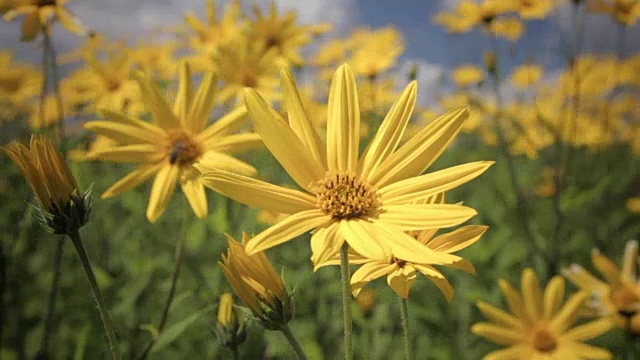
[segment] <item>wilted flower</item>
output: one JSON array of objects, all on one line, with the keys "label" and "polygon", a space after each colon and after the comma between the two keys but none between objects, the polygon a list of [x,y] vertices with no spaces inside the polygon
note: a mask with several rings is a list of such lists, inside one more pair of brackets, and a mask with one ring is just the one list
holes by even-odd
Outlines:
[{"label": "wilted flower", "polygon": [[47,139],[41,136],[32,136],[29,148],[21,144],[14,143],[3,148],[4,152],[16,163],[25,179],[32,189],[39,204],[36,214],[39,221],[47,230],[55,234],[70,234],[76,231],[88,221],[90,210],[90,189],[84,193],[80,193],[76,182],[63,157]]}]

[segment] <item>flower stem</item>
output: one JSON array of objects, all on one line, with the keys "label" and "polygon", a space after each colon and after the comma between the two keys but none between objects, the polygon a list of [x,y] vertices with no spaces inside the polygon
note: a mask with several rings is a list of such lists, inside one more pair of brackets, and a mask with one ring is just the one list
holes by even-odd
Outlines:
[{"label": "flower stem", "polygon": [[348,246],[345,242],[340,251],[341,267],[342,297],[343,314],[344,324],[344,349],[345,359],[350,360],[353,358],[352,337],[352,325],[351,302],[350,275],[348,256]]},{"label": "flower stem", "polygon": [[404,340],[404,344],[405,360],[412,360],[413,358],[411,343],[409,328],[408,307],[407,300],[399,296],[398,298],[400,303],[402,323],[403,328]]},{"label": "flower stem", "polygon": [[238,346],[234,346],[231,348],[233,355],[233,359],[236,360],[240,360],[240,355],[239,351]]},{"label": "flower stem", "polygon": [[299,360],[305,360],[307,359],[299,343],[296,339],[295,337],[286,323],[285,323],[280,326],[280,330],[286,338],[296,354],[296,358]]},{"label": "flower stem", "polygon": [[118,360],[121,358],[117,348],[117,342],[109,314],[95,277],[89,260],[81,239],[79,232],[76,230],[69,233],[69,234],[83,267],[86,276],[90,284],[93,296],[97,304],[98,310],[106,332],[109,345],[109,349],[114,360]]},{"label": "flower stem", "polygon": [[41,343],[40,354],[47,355],[49,350],[49,341],[54,323],[54,313],[57,296],[59,285],[59,281],[61,273],[62,258],[64,243],[65,243],[64,238],[61,237],[57,240],[54,258],[53,269],[53,278],[49,295],[47,302],[47,310],[45,318],[44,328]]}]

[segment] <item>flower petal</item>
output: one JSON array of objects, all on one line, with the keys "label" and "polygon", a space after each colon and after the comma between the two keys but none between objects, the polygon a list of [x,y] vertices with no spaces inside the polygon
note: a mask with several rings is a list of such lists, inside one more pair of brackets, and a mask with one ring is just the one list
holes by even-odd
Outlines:
[{"label": "flower petal", "polygon": [[617,266],[610,259],[603,255],[595,248],[592,252],[592,261],[594,266],[603,276],[609,284],[613,287],[621,286],[621,273]]},{"label": "flower petal", "polygon": [[191,129],[196,133],[202,131],[205,127],[209,120],[211,112],[213,108],[215,100],[215,93],[217,80],[213,72],[206,72],[202,79],[194,98],[185,121],[191,121]]},{"label": "flower petal", "polygon": [[22,27],[21,41],[29,42],[33,40],[40,32],[42,28],[37,10],[33,12],[28,14],[27,14],[23,20]]},{"label": "flower petal", "polygon": [[516,330],[520,330],[523,329],[522,321],[518,318],[498,308],[483,301],[479,300],[476,304],[478,308],[483,314],[487,318],[498,325]]},{"label": "flower petal", "polygon": [[548,283],[544,292],[544,312],[542,318],[546,320],[550,320],[557,312],[561,307],[564,300],[565,292],[565,284],[562,278],[556,276]]},{"label": "flower petal", "polygon": [[373,172],[397,147],[402,137],[415,105],[417,93],[417,82],[413,81],[404,89],[402,93],[394,103],[381,124],[377,132],[360,159],[361,163],[361,169],[360,173],[363,178],[367,179],[369,174]]},{"label": "flower petal", "polygon": [[425,198],[432,195],[444,192],[459,186],[475,178],[485,172],[495,162],[489,161],[478,161],[448,168],[446,169],[423,175],[410,178],[390,184],[380,189],[378,193],[381,197],[382,202],[386,205],[404,204],[413,202],[419,198]]},{"label": "flower petal", "polygon": [[312,184],[323,178],[325,174],[324,167],[314,159],[286,122],[273,111],[258,94],[254,89],[245,89],[245,100],[250,116],[253,120],[255,129],[261,136],[265,145],[296,183],[305,190],[310,191]]},{"label": "flower petal", "polygon": [[432,164],[440,155],[457,134],[468,115],[468,108],[449,112],[435,120],[408,141],[376,168],[374,172],[369,175],[369,183],[374,186],[381,188],[388,184],[406,179],[420,174]]},{"label": "flower petal", "polygon": [[377,260],[388,261],[392,255],[391,248],[387,245],[384,237],[378,230],[379,227],[374,225],[373,223],[365,219],[359,219],[342,220],[340,222],[340,232],[345,238],[349,245],[358,253],[372,260]]},{"label": "flower petal", "polygon": [[387,275],[387,283],[394,291],[397,295],[404,299],[408,299],[409,293],[415,282],[416,277],[416,273],[414,268],[410,265],[405,265],[404,267],[396,269]]},{"label": "flower petal", "polygon": [[84,25],[80,22],[78,18],[76,17],[63,7],[59,6],[56,9],[56,15],[57,19],[64,28],[71,32],[76,34],[83,35],[86,33],[86,29]]},{"label": "flower petal", "polygon": [[563,339],[567,339],[579,342],[592,339],[601,335],[607,332],[612,329],[616,326],[615,322],[610,319],[612,318],[600,318],[600,319],[592,321],[588,323],[577,326],[567,331],[562,335]]},{"label": "flower petal", "polygon": [[199,161],[203,164],[205,164],[210,167],[227,171],[247,176],[254,176],[257,174],[257,170],[252,166],[238,159],[227,154],[211,150],[204,153]]},{"label": "flower petal", "polygon": [[567,301],[555,317],[551,321],[550,325],[559,332],[564,332],[568,328],[575,322],[578,315],[583,305],[588,298],[588,294],[585,292],[579,292],[572,295]]},{"label": "flower petal", "polygon": [[346,170],[356,171],[360,136],[360,113],[357,93],[355,79],[349,66],[345,64],[338,68],[333,77],[330,89],[328,103],[327,134],[327,162],[329,170],[347,171]]},{"label": "flower petal", "polygon": [[357,296],[363,287],[369,282],[386,275],[398,267],[396,264],[391,264],[385,261],[378,261],[374,260],[364,264],[354,272],[351,278],[351,288],[353,296]]},{"label": "flower petal", "polygon": [[214,150],[218,152],[237,153],[255,149],[261,147],[263,144],[262,140],[259,134],[253,133],[243,133],[241,134],[230,135],[220,138],[213,138],[208,141],[203,143],[203,146],[208,149]]},{"label": "flower petal", "polygon": [[516,344],[516,345],[503,349],[494,351],[484,356],[482,360],[503,360],[526,359],[532,357],[532,352],[531,347],[527,344]]},{"label": "flower petal", "polygon": [[471,332],[477,335],[485,338],[497,344],[502,345],[508,345],[517,344],[524,341],[523,336],[521,332],[514,332],[512,329],[484,322],[474,324],[471,328]]},{"label": "flower petal", "polygon": [[158,146],[155,144],[134,144],[132,145],[116,146],[102,149],[92,150],[87,155],[87,159],[94,160],[103,160],[117,162],[144,163],[154,163],[162,161],[165,156],[166,155],[158,151]]},{"label": "flower petal", "polygon": [[245,117],[247,114],[247,109],[243,106],[232,111],[223,116],[205,129],[197,135],[198,138],[201,142],[206,143],[215,139],[220,139],[229,134],[230,134],[239,129],[245,124]]},{"label": "flower petal", "polygon": [[437,270],[433,266],[427,265],[417,264],[413,264],[413,266],[432,282],[435,284],[449,302],[453,299],[454,292],[453,288],[444,275]]},{"label": "flower petal", "polygon": [[280,77],[282,90],[290,126],[292,130],[298,137],[311,155],[316,161],[326,167],[326,154],[321,140],[309,121],[304,110],[295,81],[292,74],[288,70],[283,68],[280,72]]},{"label": "flower petal", "polygon": [[539,282],[536,275],[532,269],[526,268],[523,273],[521,281],[522,293],[525,308],[529,313],[530,319],[541,319],[543,315],[543,308],[542,293]]},{"label": "flower petal", "polygon": [[529,318],[525,308],[523,300],[521,295],[504,279],[500,279],[498,283],[501,290],[504,295],[506,301],[509,308],[514,315],[521,320],[526,322],[526,326],[532,323],[532,319]]},{"label": "flower petal", "polygon": [[306,210],[316,209],[316,199],[311,195],[295,190],[274,185],[248,177],[217,169],[205,164],[199,164],[194,166],[202,173],[202,181],[204,185],[234,200],[255,208],[287,214],[290,214]]},{"label": "flower petal", "polygon": [[191,108],[193,100],[193,91],[192,76],[190,67],[187,61],[182,61],[180,65],[178,90],[176,96],[173,108],[173,111],[178,117],[184,126],[189,114],[189,109]]},{"label": "flower petal", "polygon": [[100,196],[104,199],[108,198],[129,190],[137,186],[159,171],[166,164],[160,163],[154,164],[143,164],[133,171],[115,183]]},{"label": "flower petal", "polygon": [[425,244],[436,251],[452,253],[463,249],[475,243],[485,233],[489,226],[486,226],[471,225],[462,227],[451,232],[440,235]]},{"label": "flower petal", "polygon": [[[578,356],[583,359],[596,360],[608,360],[613,359],[613,355],[607,350],[602,348],[582,343],[572,343],[570,349],[567,354],[569,356]],[[559,358],[568,358],[560,356]]]},{"label": "flower petal", "polygon": [[345,239],[339,232],[339,224],[336,220],[327,226],[316,229],[311,238],[310,244],[312,253],[311,260],[314,265],[314,272],[325,263],[333,257],[337,255],[344,243]]},{"label": "flower petal", "polygon": [[603,294],[608,291],[609,286],[605,283],[592,275],[580,265],[576,264],[572,264],[569,268],[562,269],[562,275],[564,276],[583,291],[592,292]]},{"label": "flower petal", "polygon": [[89,131],[95,132],[96,134],[105,136],[114,140],[121,144],[137,144],[142,143],[153,144],[157,143],[158,139],[154,133],[150,133],[146,129],[124,123],[121,123],[113,121],[90,121],[85,124],[84,128]]},{"label": "flower petal", "polygon": [[[116,122],[137,127],[142,129],[147,132],[155,139],[165,136],[165,132],[160,128],[146,121],[141,120],[133,117],[104,108],[98,109],[98,113],[108,121],[111,122]],[[88,122],[85,126],[85,129],[88,124],[94,123],[92,122]]]},{"label": "flower petal", "polygon": [[154,123],[165,130],[180,128],[180,123],[173,112],[166,100],[161,96],[160,91],[155,83],[151,80],[143,76],[139,76],[138,79],[142,93],[142,97],[146,106],[146,110],[151,113]]},{"label": "flower petal", "polygon": [[185,180],[181,181],[181,188],[187,199],[196,216],[200,219],[205,219],[208,215],[208,209],[207,198],[204,187],[202,183],[198,177],[192,177]]},{"label": "flower petal", "polygon": [[162,215],[174,191],[180,170],[179,166],[169,165],[165,165],[160,170],[156,176],[152,187],[146,214],[149,221],[153,223]]},{"label": "flower petal", "polygon": [[251,255],[257,252],[265,250],[283,243],[292,239],[297,236],[310,231],[315,228],[328,223],[332,218],[316,209],[298,212],[293,214],[276,224],[268,228],[247,242],[245,249],[247,254]]},{"label": "flower petal", "polygon": [[395,226],[404,231],[420,230],[424,229],[439,228],[454,226],[466,221],[478,213],[473,209],[468,207],[458,205],[444,204],[440,205],[430,204],[421,205],[417,204],[408,204],[406,205],[401,205],[381,206],[377,217],[381,222]]}]

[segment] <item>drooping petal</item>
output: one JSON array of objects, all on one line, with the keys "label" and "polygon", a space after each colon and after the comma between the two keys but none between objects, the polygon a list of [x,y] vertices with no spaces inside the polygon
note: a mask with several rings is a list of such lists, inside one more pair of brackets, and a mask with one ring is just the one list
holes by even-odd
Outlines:
[{"label": "drooping petal", "polygon": [[284,100],[287,111],[290,126],[293,131],[298,137],[305,147],[316,161],[326,167],[326,153],[323,144],[314,128],[312,126],[307,117],[302,104],[293,75],[288,70],[283,68],[280,72],[280,77]]},{"label": "drooping petal", "polygon": [[261,147],[263,144],[260,135],[255,133],[243,133],[241,134],[229,135],[222,138],[211,138],[207,141],[203,143],[203,147],[212,150],[219,152],[237,153],[255,149]]},{"label": "drooping petal", "polygon": [[393,289],[396,294],[404,299],[408,299],[409,293],[415,282],[416,277],[416,273],[414,268],[410,265],[405,265],[404,267],[396,269],[387,275],[387,284]]},{"label": "drooping petal", "polygon": [[153,144],[134,144],[132,145],[116,146],[108,148],[93,150],[88,153],[87,158],[95,161],[96,159],[116,162],[139,163],[153,163],[160,162],[166,155],[158,151],[157,145]]},{"label": "drooping petal", "polygon": [[377,260],[388,261],[392,254],[391,249],[386,243],[384,236],[377,231],[378,227],[371,222],[363,219],[340,220],[340,232],[345,238],[349,245],[358,253],[372,260]]},{"label": "drooping petal", "polygon": [[317,208],[315,197],[299,191],[274,185],[248,177],[217,169],[204,164],[198,164],[194,166],[202,173],[202,181],[204,185],[234,200],[255,208],[271,211],[279,213],[290,214],[298,212]]},{"label": "drooping petal", "polygon": [[369,183],[373,186],[381,188],[388,184],[406,179],[420,174],[432,164],[440,155],[457,134],[468,115],[468,109],[464,108],[456,111],[452,111],[435,120],[408,141],[376,168],[374,172],[369,175]]},{"label": "drooping petal", "polygon": [[194,97],[193,102],[188,114],[186,121],[190,122],[190,128],[196,133],[197,133],[204,129],[209,120],[211,112],[213,108],[215,100],[215,93],[217,80],[213,72],[207,72],[202,79],[199,87]]},{"label": "drooping petal", "polygon": [[380,196],[383,203],[387,205],[405,204],[415,202],[416,199],[425,198],[432,195],[444,192],[459,186],[477,177],[486,171],[494,162],[490,161],[478,161],[448,168],[443,170],[423,175],[410,178],[390,184],[377,191]]},{"label": "drooping petal", "polygon": [[22,27],[22,31],[21,40],[26,42],[31,41],[38,35],[42,28],[40,21],[39,15],[37,10],[33,12],[28,14],[27,14],[23,20]]},{"label": "drooping petal", "polygon": [[396,266],[398,265],[383,261],[371,261],[364,264],[353,273],[351,279],[351,287],[353,296],[357,296],[363,287],[369,282],[386,275],[398,267]]},{"label": "drooping petal", "polygon": [[404,90],[399,97],[394,103],[381,124],[376,134],[361,157],[361,169],[360,173],[363,179],[368,179],[368,175],[376,169],[378,165],[384,161],[397,147],[401,139],[416,102],[417,90],[417,82],[412,81]]},{"label": "drooping petal", "polygon": [[181,182],[181,188],[187,199],[196,216],[200,219],[205,219],[208,215],[208,209],[207,198],[204,187],[202,183],[198,177],[191,177]]},{"label": "drooping petal", "polygon": [[413,264],[413,266],[432,282],[435,284],[449,302],[453,299],[454,292],[453,288],[444,275],[432,266],[428,265],[417,264]]},{"label": "drooping petal", "polygon": [[207,151],[202,156],[199,161],[203,164],[207,166],[247,176],[254,176],[257,174],[257,170],[252,166],[236,158],[222,152],[212,151]]},{"label": "drooping petal", "polygon": [[316,229],[311,238],[310,244],[312,253],[311,260],[314,265],[314,271],[315,271],[338,253],[343,245],[345,240],[339,231],[339,223],[336,221],[324,227]]},{"label": "drooping petal", "polygon": [[469,225],[471,226],[465,226],[448,233],[443,234],[426,243],[429,247],[437,251],[452,253],[463,249],[475,243],[487,231],[488,226]]},{"label": "drooping petal", "polygon": [[179,83],[175,101],[173,107],[173,111],[177,116],[183,125],[183,126],[187,125],[184,122],[186,121],[193,101],[193,91],[192,76],[190,67],[187,61],[182,61],[179,69]]},{"label": "drooping petal", "polygon": [[76,17],[63,7],[59,6],[60,7],[56,7],[56,15],[57,19],[64,28],[73,33],[77,34],[82,35],[86,33],[86,29],[84,25]]},{"label": "drooping petal", "polygon": [[561,307],[564,300],[565,290],[565,284],[562,278],[556,276],[548,283],[546,288],[544,292],[544,308],[543,319],[550,320]]},{"label": "drooping petal", "polygon": [[333,77],[330,89],[328,103],[327,134],[327,162],[329,170],[345,171],[347,170],[356,171],[360,136],[360,114],[357,91],[354,76],[349,66],[345,64],[338,68]]},{"label": "drooping petal", "polygon": [[377,218],[381,222],[395,226],[402,230],[407,231],[437,228],[442,228],[454,226],[466,221],[478,213],[472,208],[457,205],[445,204],[440,205],[432,204],[421,205],[411,204],[407,205],[401,205],[381,206]]},{"label": "drooping petal", "polygon": [[136,169],[115,183],[100,196],[104,199],[118,194],[129,190],[137,186],[159,171],[166,164],[160,163],[154,164],[145,164],[141,165]]},{"label": "drooping petal", "polygon": [[638,242],[634,240],[628,241],[625,247],[622,269],[622,276],[626,279],[630,280],[635,283],[636,279],[636,271],[638,264]]},{"label": "drooping petal", "polygon": [[261,136],[265,145],[296,183],[305,190],[310,191],[312,184],[323,178],[325,174],[324,167],[315,160],[285,121],[272,111],[262,98],[252,89],[245,89],[245,100],[251,119],[253,120],[255,129]]},{"label": "drooping petal", "polygon": [[295,213],[257,235],[248,242],[245,247],[247,254],[251,255],[257,252],[265,250],[290,240],[295,237],[327,223],[331,220],[331,217],[316,209],[312,209]]},{"label": "drooping petal", "polygon": [[170,165],[165,165],[160,170],[156,176],[152,187],[146,214],[149,221],[153,223],[159,218],[164,211],[174,191],[180,169],[178,166]]}]

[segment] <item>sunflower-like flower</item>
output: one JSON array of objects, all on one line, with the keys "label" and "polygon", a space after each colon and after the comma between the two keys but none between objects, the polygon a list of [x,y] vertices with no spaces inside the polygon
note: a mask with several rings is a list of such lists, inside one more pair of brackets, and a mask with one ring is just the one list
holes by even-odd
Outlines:
[{"label": "sunflower-like flower", "polygon": [[621,24],[628,26],[634,26],[638,18],[640,18],[640,1],[636,0],[590,0],[588,3],[588,9],[593,12],[610,14],[614,20]]},{"label": "sunflower-like flower", "polygon": [[80,34],[86,33],[86,29],[79,20],[64,6],[69,0],[19,0],[9,4],[8,10],[4,15],[5,20],[11,21],[21,15],[25,15],[22,25],[22,41],[32,41],[45,28],[49,26],[54,21],[59,21],[65,29],[73,33]]},{"label": "sunflower-like flower", "polygon": [[573,327],[580,312],[589,295],[584,292],[573,293],[563,305],[565,294],[565,283],[562,277],[556,276],[550,281],[543,292],[533,269],[524,269],[521,280],[522,295],[505,280],[500,279],[499,286],[505,297],[511,314],[482,301],[477,301],[477,307],[491,322],[475,323],[470,330],[475,334],[508,348],[491,352],[484,357],[485,360],[510,359],[611,359],[611,355],[607,350],[583,343],[583,341],[597,337],[610,330],[613,325],[608,319],[601,319]]},{"label": "sunflower-like flower", "polygon": [[270,151],[303,191],[286,188],[221,170],[203,160],[197,165],[205,185],[235,200],[258,208],[292,215],[259,234],[247,243],[246,251],[251,254],[286,242],[297,236],[315,230],[311,239],[312,261],[319,265],[336,254],[345,241],[358,253],[371,259],[388,259],[392,256],[414,262],[438,264],[450,264],[459,261],[459,257],[449,254],[438,253],[418,242],[404,231],[442,228],[460,224],[476,214],[475,210],[460,205],[410,204],[418,199],[452,189],[482,174],[493,162],[479,161],[420,176],[437,158],[458,132],[467,115],[467,108],[451,112],[431,123],[401,147],[397,148],[415,105],[417,83],[410,83],[392,107],[369,145],[360,158],[360,111],[355,79],[349,65],[342,65],[335,73],[329,94],[326,145],[318,136],[303,109],[293,76],[286,70],[281,70],[281,80],[289,124],[252,89],[245,90],[245,100],[255,128]]},{"label": "sunflower-like flower", "polygon": [[247,175],[253,175],[256,171],[253,167],[229,155],[256,146],[260,140],[258,134],[233,134],[241,126],[246,112],[246,108],[239,108],[225,115],[208,127],[207,123],[215,101],[214,95],[216,80],[212,73],[208,73],[204,76],[198,89],[194,94],[189,66],[184,62],[181,67],[179,90],[172,108],[161,95],[158,87],[149,79],[141,77],[139,81],[145,104],[154,122],[148,122],[107,109],[101,109],[102,115],[108,120],[100,121],[92,121],[85,124],[86,129],[117,141],[119,145],[94,150],[88,154],[88,158],[119,162],[142,163],[138,168],[117,182],[102,194],[103,199],[131,189],[156,174],[146,213],[148,219],[152,222],[156,221],[164,211],[178,181],[198,219],[208,215],[207,199],[202,183],[191,165],[198,161],[205,159],[213,166]]},{"label": "sunflower-like flower", "polygon": [[377,77],[382,73],[392,68],[396,63],[398,58],[402,53],[404,49],[404,41],[400,32],[396,29],[392,27],[383,28],[375,30],[362,29],[355,32],[349,41],[352,45],[351,49],[352,53],[348,62],[353,68],[354,74],[372,79]]},{"label": "sunflower-like flower", "polygon": [[255,18],[250,24],[248,31],[248,35],[252,41],[260,45],[266,50],[275,48],[278,54],[286,63],[298,66],[303,65],[303,59],[300,53],[301,47],[311,42],[314,35],[318,35],[329,30],[330,24],[322,24],[313,26],[309,25],[299,25],[296,23],[298,14],[293,9],[285,13],[279,18],[276,6],[276,2],[272,0],[268,14],[263,13],[259,6],[255,5],[253,8]]},{"label": "sunflower-like flower", "polygon": [[45,229],[55,234],[71,234],[87,223],[90,211],[90,190],[82,194],[79,190],[77,183],[66,163],[62,154],[56,150],[54,145],[42,136],[32,136],[29,147],[16,143],[3,147],[4,152],[16,163],[25,179],[33,191],[39,204],[39,208],[36,214],[38,220]]},{"label": "sunflower-like flower", "polygon": [[463,0],[458,5],[453,12],[444,11],[437,14],[434,20],[436,24],[441,25],[449,32],[454,33],[465,33],[470,31],[479,26],[489,33],[506,38],[513,41],[519,38],[523,30],[522,23],[516,18],[507,18],[502,15],[512,12],[516,9],[515,5],[512,1],[496,0],[482,0],[480,3],[473,0]]},{"label": "sunflower-like flower", "polygon": [[[543,19],[547,17],[554,9],[557,5],[557,2],[552,0],[510,0],[513,4],[513,7],[517,12],[522,19],[530,20],[537,19]],[[504,2],[510,2],[507,0]]]},{"label": "sunflower-like flower", "polygon": [[592,261],[594,266],[604,277],[605,281],[599,280],[577,263],[562,271],[563,275],[582,290],[591,294],[591,301],[587,304],[589,309],[599,316],[612,316],[620,327],[625,328],[630,325],[629,329],[633,334],[640,335],[640,282],[637,278],[636,271],[638,264],[638,241],[629,241],[626,246],[621,269],[608,258],[595,249],[592,253]]},{"label": "sunflower-like flower", "polygon": [[0,116],[4,119],[9,119],[19,113],[28,112],[30,100],[41,92],[42,76],[38,70],[31,66],[26,64],[16,63],[13,59],[13,54],[9,51],[0,51]]},{"label": "sunflower-like flower", "polygon": [[524,89],[528,87],[536,85],[541,79],[544,73],[544,69],[540,65],[534,64],[525,64],[518,67],[514,69],[510,75],[509,80],[511,84],[517,88]]},{"label": "sunflower-like flower", "polygon": [[475,65],[467,64],[469,65],[463,65],[456,68],[452,71],[451,76],[452,79],[455,84],[460,87],[466,87],[480,83],[485,77],[485,73],[483,69]]}]

